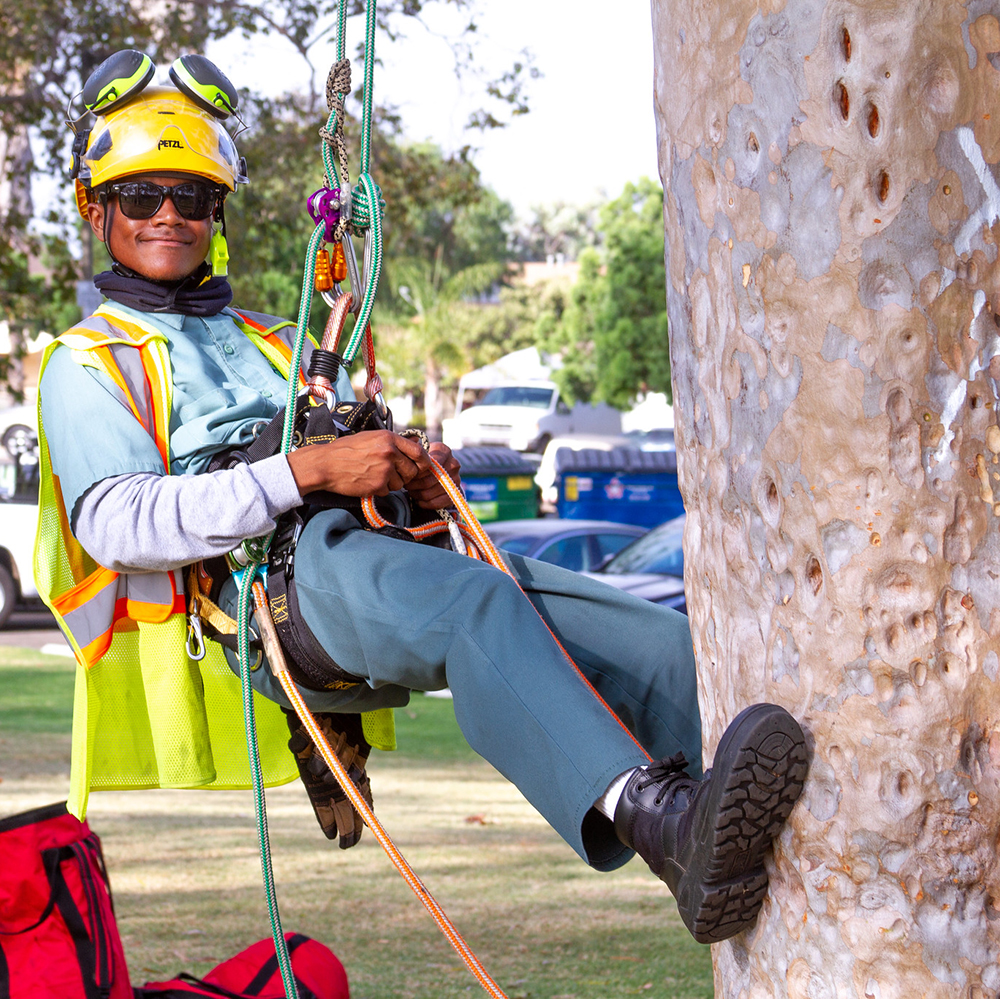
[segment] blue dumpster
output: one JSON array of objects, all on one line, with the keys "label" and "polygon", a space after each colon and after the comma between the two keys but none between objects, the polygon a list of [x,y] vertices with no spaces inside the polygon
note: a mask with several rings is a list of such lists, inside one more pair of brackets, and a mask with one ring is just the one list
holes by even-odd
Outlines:
[{"label": "blue dumpster", "polygon": [[538,513],[539,489],[533,479],[538,467],[518,452],[502,447],[469,447],[455,450],[454,454],[461,464],[461,476],[466,499],[477,518],[483,522],[537,517]]},{"label": "blue dumpster", "polygon": [[561,518],[603,520],[651,527],[685,513],[678,485],[676,451],[645,452],[633,447],[619,447],[608,451],[585,449],[577,451],[562,447],[557,451],[555,464],[558,488],[557,511]]}]

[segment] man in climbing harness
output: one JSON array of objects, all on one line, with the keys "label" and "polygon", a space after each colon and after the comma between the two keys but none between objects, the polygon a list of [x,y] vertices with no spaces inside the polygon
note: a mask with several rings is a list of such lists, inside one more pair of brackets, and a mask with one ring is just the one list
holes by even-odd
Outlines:
[{"label": "man in climbing harness", "polygon": [[[153,69],[130,65],[133,81],[146,77],[123,98],[84,92],[99,122],[77,147],[80,209],[112,257],[112,267],[94,280],[108,301],[50,347],[44,361],[39,395],[43,485],[37,576],[77,655],[91,697],[75,716],[87,754],[83,787],[128,786],[127,776],[101,784],[98,774],[148,741],[157,762],[130,786],[225,786],[221,731],[214,719],[225,682],[207,668],[223,646],[232,670],[236,586],[228,571],[244,540],[278,531],[269,571],[280,579],[288,621],[282,635],[293,678],[359,787],[367,788],[364,713],[405,705],[411,692],[451,688],[457,720],[471,746],[511,780],[585,861],[601,871],[618,868],[637,852],[674,893],[684,923],[700,942],[720,941],[752,925],[767,889],[764,854],[793,807],[806,775],[802,730],[783,708],[761,703],[744,710],[724,733],[711,771],[700,777],[701,733],[690,635],[686,617],[548,564],[507,554],[513,576],[447,549],[413,542],[405,530],[425,510],[451,505],[420,442],[383,429],[363,430],[252,461],[243,457],[278,414],[289,376],[288,322],[234,310],[225,273],[224,200],[249,178],[217,110],[236,95],[206,59],[184,56],[170,73],[177,88],[145,88]],[[362,825],[293,719],[291,744],[324,829],[348,846],[357,841]],[[198,641],[184,649],[185,612],[193,605],[208,634],[209,656],[198,664]],[[373,494],[396,527],[366,530],[357,499]],[[251,679],[257,692],[288,709],[288,701],[264,662]],[[164,710],[171,724],[191,727],[183,751],[161,751]],[[431,443],[430,452],[457,483],[460,467],[447,447]],[[338,404],[354,403],[343,368],[333,384]],[[94,736],[115,713],[124,736]],[[209,77],[226,100],[199,101]]]}]

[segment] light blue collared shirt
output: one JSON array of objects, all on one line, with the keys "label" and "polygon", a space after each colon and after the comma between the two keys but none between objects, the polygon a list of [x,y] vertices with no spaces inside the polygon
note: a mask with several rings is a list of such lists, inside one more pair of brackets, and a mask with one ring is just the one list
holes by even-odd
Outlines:
[{"label": "light blue collared shirt", "polygon": [[[170,471],[178,476],[205,472],[214,454],[250,442],[255,424],[271,419],[286,402],[287,382],[234,322],[235,313],[229,308],[214,316],[196,317],[172,313],[149,313],[114,304],[113,309],[157,328],[166,336],[173,382],[170,428]],[[66,509],[72,514],[80,498],[97,483],[109,477],[140,472],[164,473],[163,463],[152,438],[114,395],[114,386],[103,372],[76,362],[68,349],[54,350],[39,386],[43,421],[55,474],[59,476]],[[341,370],[337,388],[338,398],[353,399],[346,370]]]}]

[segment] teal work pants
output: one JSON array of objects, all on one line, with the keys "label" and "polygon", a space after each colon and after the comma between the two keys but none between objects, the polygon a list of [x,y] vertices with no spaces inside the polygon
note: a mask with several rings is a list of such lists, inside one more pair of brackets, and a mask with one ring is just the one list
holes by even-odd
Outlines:
[{"label": "teal work pants", "polygon": [[[453,552],[363,531],[348,513],[334,510],[317,514],[308,522],[296,550],[295,577],[301,611],[311,630],[338,664],[367,682],[344,692],[304,692],[313,710],[356,711],[406,703],[410,692],[451,688],[457,722],[471,746],[512,782],[563,838],[594,867],[613,870],[632,856],[615,837],[612,824],[591,806],[619,773],[648,761],[683,752],[694,775],[700,775],[701,737],[693,655],[687,617],[550,564],[504,553],[519,586],[499,569]],[[272,699],[285,701],[264,668],[255,674],[255,686]],[[570,663],[551,636],[555,634],[575,663]]]}]

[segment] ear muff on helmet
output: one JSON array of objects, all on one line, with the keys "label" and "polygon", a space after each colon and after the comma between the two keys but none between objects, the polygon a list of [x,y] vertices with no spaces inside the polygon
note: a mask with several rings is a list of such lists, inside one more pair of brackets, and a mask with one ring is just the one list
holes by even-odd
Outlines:
[{"label": "ear muff on helmet", "polygon": [[114,54],[99,65],[86,81],[82,94],[82,100],[87,110],[95,114],[105,115],[111,112],[142,91],[149,83],[155,72],[155,66],[151,59],[143,53],[129,49]]},{"label": "ear muff on helmet", "polygon": [[172,65],[169,71],[169,77],[176,87],[204,110],[222,120],[238,112],[238,92],[231,82],[217,66],[205,57],[194,54],[180,56]]},{"label": "ear muff on helmet", "polygon": [[[89,112],[100,115],[106,115],[143,91],[155,74],[156,66],[148,56],[136,50],[128,49],[114,54],[99,65],[87,79],[82,92],[82,101]],[[222,120],[238,112],[238,92],[226,75],[213,63],[202,55],[188,54],[176,59],[169,71],[170,78],[176,87],[202,109]]]}]

